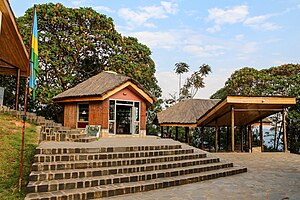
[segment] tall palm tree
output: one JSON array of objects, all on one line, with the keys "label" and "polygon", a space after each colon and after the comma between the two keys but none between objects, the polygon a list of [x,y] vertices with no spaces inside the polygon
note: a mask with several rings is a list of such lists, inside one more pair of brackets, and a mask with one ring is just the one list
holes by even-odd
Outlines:
[{"label": "tall palm tree", "polygon": [[174,69],[176,74],[179,74],[179,87],[178,94],[180,97],[181,83],[181,74],[185,73],[189,71],[189,65],[183,62],[180,62],[175,64],[175,68]]}]

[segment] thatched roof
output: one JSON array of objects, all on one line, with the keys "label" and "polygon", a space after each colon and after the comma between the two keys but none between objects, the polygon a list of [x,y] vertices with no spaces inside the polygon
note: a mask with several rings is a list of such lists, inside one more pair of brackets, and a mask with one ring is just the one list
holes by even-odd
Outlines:
[{"label": "thatched roof", "polygon": [[123,84],[129,81],[133,83],[139,88],[147,94],[150,98],[154,99],[148,91],[141,86],[138,82],[131,78],[114,72],[106,71],[104,71],[100,73],[75,86],[75,87],[69,89],[59,94],[52,98],[55,100],[55,101],[68,98],[77,97],[99,96],[102,96],[110,91],[114,90],[114,89]]},{"label": "thatched roof", "polygon": [[220,100],[216,99],[189,99],[182,101],[167,109],[163,111],[158,113],[157,116],[158,124],[183,124],[181,125],[188,124],[192,124],[196,125],[197,124],[197,120],[210,109],[216,105]]}]

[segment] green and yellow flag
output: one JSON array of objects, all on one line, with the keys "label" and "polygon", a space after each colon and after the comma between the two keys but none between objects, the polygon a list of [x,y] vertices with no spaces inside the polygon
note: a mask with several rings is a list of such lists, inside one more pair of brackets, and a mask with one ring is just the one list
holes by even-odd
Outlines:
[{"label": "green and yellow flag", "polygon": [[36,75],[38,71],[38,36],[37,21],[37,17],[36,10],[34,7],[34,16],[32,28],[31,37],[31,43],[30,62],[30,70],[29,85],[29,89],[33,96],[33,100],[35,100],[35,91],[36,79]]}]

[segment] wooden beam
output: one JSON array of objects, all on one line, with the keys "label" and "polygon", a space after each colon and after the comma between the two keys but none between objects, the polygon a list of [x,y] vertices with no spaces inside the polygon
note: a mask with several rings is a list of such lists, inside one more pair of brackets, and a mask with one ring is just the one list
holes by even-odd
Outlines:
[{"label": "wooden beam", "polygon": [[19,93],[20,81],[20,76],[21,70],[18,68],[16,71],[16,87],[15,102],[15,108],[18,112],[19,97]]},{"label": "wooden beam", "polygon": [[252,140],[253,142],[252,130],[252,126],[250,125],[248,126],[249,138],[249,152],[253,153],[252,152],[252,142],[253,144]]},{"label": "wooden beam", "polygon": [[267,109],[251,109],[246,108],[242,109],[235,109],[235,112],[249,112],[253,111],[262,112],[267,112],[269,111],[274,112],[279,112],[283,110],[281,109],[271,109],[273,108]]},{"label": "wooden beam", "polygon": [[165,137],[170,138],[169,128],[171,127],[167,126],[167,136]]},{"label": "wooden beam", "polygon": [[245,127],[241,126],[241,152],[245,152],[244,151],[243,147],[244,149],[244,128]]},{"label": "wooden beam", "polygon": [[181,123],[183,124],[177,123],[162,123],[158,125],[163,126],[171,126],[186,127],[197,127],[197,126],[196,122],[195,124]]},{"label": "wooden beam", "polygon": [[262,118],[260,121],[259,131],[260,129],[260,138],[261,152],[264,152],[264,147],[263,143],[264,145],[263,132],[263,127]]},{"label": "wooden beam", "polygon": [[215,152],[218,152],[218,127],[217,122],[216,120],[215,131]]},{"label": "wooden beam", "polygon": [[235,146],[234,141],[234,106],[231,106],[231,150],[233,153],[235,149],[234,148],[234,144]]},{"label": "wooden beam", "polygon": [[185,127],[185,140],[188,145],[189,143],[189,130],[190,132],[189,127]]},{"label": "wooden beam", "polygon": [[178,126],[176,126],[175,129],[175,140],[179,141],[178,140]]},{"label": "wooden beam", "polygon": [[233,103],[252,104],[263,104],[280,105],[285,104],[289,105],[296,104],[296,98],[292,97],[258,97],[236,96],[227,96],[227,98],[226,98],[228,103]]},{"label": "wooden beam", "polygon": [[283,136],[284,148],[284,152],[288,152],[287,136],[286,129],[286,112],[284,107],[282,110],[282,115],[283,131]]},{"label": "wooden beam", "polygon": [[204,150],[204,126],[202,126],[201,129],[201,149]]},{"label": "wooden beam", "polygon": [[159,127],[161,128],[161,138],[163,138],[163,133],[164,135],[163,130],[164,132],[163,128],[164,130],[163,126]]}]

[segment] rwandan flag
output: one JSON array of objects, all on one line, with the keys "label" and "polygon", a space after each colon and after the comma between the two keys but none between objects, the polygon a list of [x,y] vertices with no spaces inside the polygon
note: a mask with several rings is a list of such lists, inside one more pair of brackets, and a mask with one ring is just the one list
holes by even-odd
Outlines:
[{"label": "rwandan flag", "polygon": [[36,79],[36,75],[38,71],[38,40],[37,21],[37,17],[36,10],[34,7],[34,16],[32,28],[31,43],[30,62],[30,68],[29,87],[30,94],[31,92],[33,96],[33,100],[35,100],[35,91]]}]

